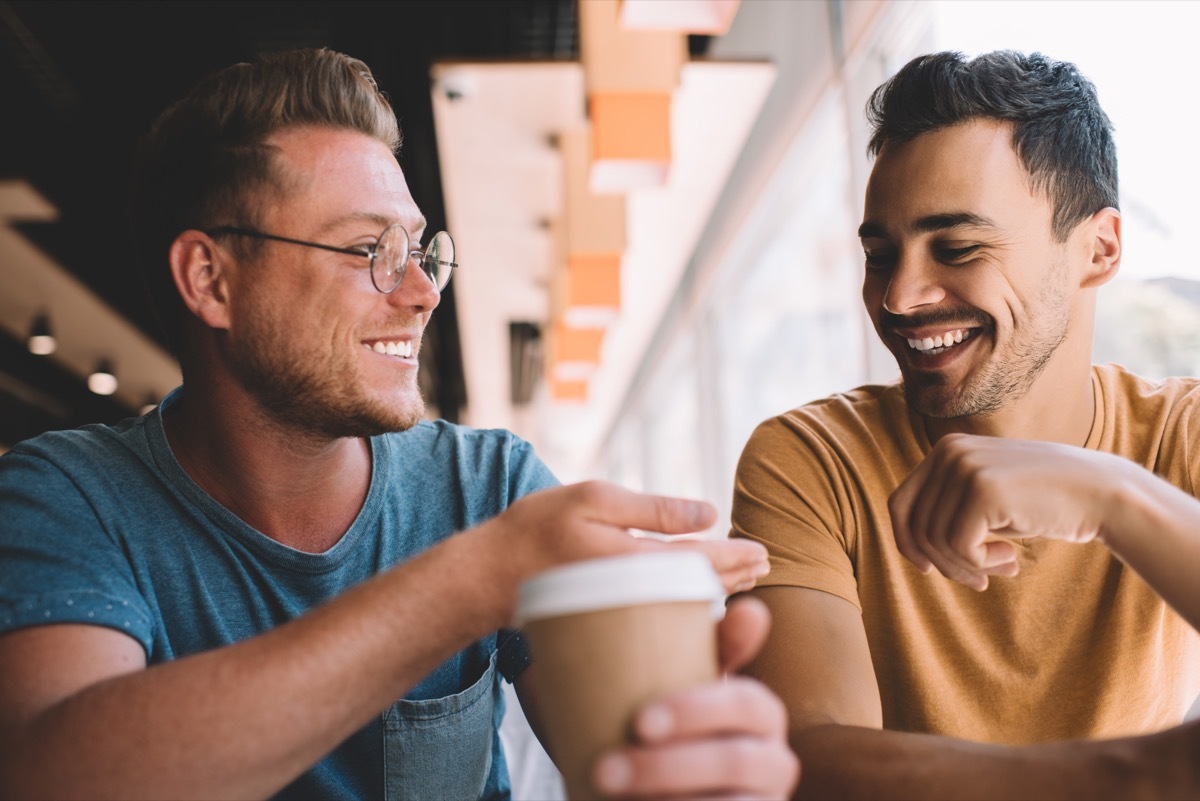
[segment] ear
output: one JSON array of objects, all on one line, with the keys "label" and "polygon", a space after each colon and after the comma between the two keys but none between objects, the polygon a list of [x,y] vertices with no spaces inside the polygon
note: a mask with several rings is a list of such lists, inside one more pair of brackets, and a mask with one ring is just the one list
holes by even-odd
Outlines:
[{"label": "ear", "polygon": [[186,230],[178,235],[170,247],[169,258],[173,278],[184,304],[198,319],[211,328],[228,329],[230,322],[227,277],[224,269],[225,257],[210,236],[198,230]]},{"label": "ear", "polygon": [[1107,207],[1095,213],[1085,224],[1089,258],[1081,284],[1081,288],[1094,288],[1105,284],[1115,276],[1119,269],[1122,252],[1121,237],[1121,214],[1116,208]]}]

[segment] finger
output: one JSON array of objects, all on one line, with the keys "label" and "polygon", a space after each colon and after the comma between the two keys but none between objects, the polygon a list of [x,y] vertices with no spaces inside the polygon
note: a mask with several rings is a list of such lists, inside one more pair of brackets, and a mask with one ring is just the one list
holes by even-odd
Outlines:
[{"label": "finger", "polygon": [[983,566],[986,572],[991,575],[1014,576],[1019,573],[1019,566],[1016,549],[1011,542],[1003,541],[992,541],[984,544],[986,551]]},{"label": "finger", "polygon": [[992,514],[992,499],[985,483],[975,481],[971,491],[963,493],[958,507],[952,518],[953,531],[949,534],[945,549],[947,559],[943,573],[953,579],[978,590],[987,589],[989,575],[1013,576],[1019,571],[1016,551],[1012,543],[995,538]]},{"label": "finger", "polygon": [[939,488],[935,502],[926,503],[914,516],[915,540],[942,575],[978,590],[986,589],[988,571],[983,567],[987,552],[984,542],[990,534],[985,518],[980,517],[976,500],[980,490],[975,467],[978,461],[967,458],[978,453],[982,446],[980,439],[961,435],[951,435],[940,440],[937,449],[937,465],[928,478],[930,484]]},{"label": "finger", "polygon": [[683,541],[673,546],[699,551],[708,556],[724,587],[726,593],[743,592],[753,588],[758,579],[768,574],[770,569],[766,547],[757,542],[743,539],[721,539],[723,540]]},{"label": "finger", "polygon": [[953,487],[945,493],[943,506],[931,512],[931,517],[926,524],[929,537],[925,552],[940,573],[953,580],[981,591],[988,586],[987,553],[986,541],[990,535],[986,520],[976,512],[975,494],[960,475],[942,477],[947,484],[953,483]]},{"label": "finger", "polygon": [[647,531],[669,533],[686,533],[707,529],[716,522],[717,514],[715,507],[705,501],[638,493],[607,482],[588,481],[573,486],[579,500],[589,518],[595,522],[628,529],[642,529]]},{"label": "finger", "polygon": [[633,730],[639,741],[646,743],[660,743],[668,740],[689,739],[726,735],[784,736],[788,719],[782,702],[760,682],[746,677],[734,676],[726,679],[663,696],[643,707],[634,717]]},{"label": "finger", "polygon": [[889,497],[888,506],[893,528],[893,535],[899,551],[923,573],[928,573],[933,569],[933,565],[915,541],[910,523],[912,509],[922,488],[925,477],[929,470],[929,464],[927,459],[921,463],[899,486]]},{"label": "finger", "polygon": [[945,577],[979,591],[985,590],[988,585],[987,571],[983,570],[977,565],[962,558],[956,548],[968,546],[957,541],[959,537],[963,542],[981,540],[987,532],[975,532],[963,533],[957,530],[950,540],[935,547],[931,547],[926,552],[936,569]]},{"label": "finger", "polygon": [[947,437],[940,441],[928,460],[932,466],[926,477],[926,485],[937,490],[924,492],[910,515],[911,536],[915,544],[938,572],[950,579],[979,590],[987,589],[989,571],[985,566],[988,550],[984,543],[991,534],[980,501],[980,486],[973,468],[966,458],[978,447],[969,437]]},{"label": "finger", "polygon": [[604,794],[642,799],[651,797],[780,799],[790,798],[799,777],[799,761],[784,741],[747,737],[731,737],[708,740],[675,742],[661,746],[629,748],[601,757],[593,774],[595,784]]},{"label": "finger", "polygon": [[735,672],[750,662],[757,654],[765,642],[770,626],[770,613],[766,605],[758,599],[750,596],[743,596],[732,601],[727,608],[725,616],[718,625],[718,646],[720,670],[726,673]]}]

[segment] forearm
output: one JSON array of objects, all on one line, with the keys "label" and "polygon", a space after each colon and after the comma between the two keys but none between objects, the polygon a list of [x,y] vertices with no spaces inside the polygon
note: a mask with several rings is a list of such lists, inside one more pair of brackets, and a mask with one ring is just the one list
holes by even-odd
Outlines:
[{"label": "forearm", "polygon": [[1196,728],[1179,728],[1151,736],[1110,740],[1060,742],[1013,747],[984,744],[943,737],[826,724],[792,733],[791,741],[802,762],[802,774],[797,799],[912,799],[941,800],[1119,798],[1130,799],[1195,798],[1200,792],[1196,763],[1199,753]]},{"label": "forearm", "polygon": [[234,798],[267,796],[286,785],[455,652],[506,622],[515,588],[487,563],[498,554],[481,542],[490,535],[478,531],[465,533],[349,591],[321,608],[267,633],[236,645],[109,678],[51,706],[0,744],[1,795],[8,797]]},{"label": "forearm", "polygon": [[1149,472],[1138,470],[1131,472],[1114,496],[1112,512],[1106,516],[1100,536],[1112,551],[1142,577],[1166,601],[1194,627],[1200,630],[1200,589],[1195,580],[1200,564],[1200,501]]}]

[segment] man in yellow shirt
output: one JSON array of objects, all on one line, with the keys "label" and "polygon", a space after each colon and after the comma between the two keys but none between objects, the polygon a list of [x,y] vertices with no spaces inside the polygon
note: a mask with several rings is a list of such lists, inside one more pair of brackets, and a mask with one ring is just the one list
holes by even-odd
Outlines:
[{"label": "man in yellow shirt", "polygon": [[1070,63],[1002,51],[969,60],[954,52],[917,57],[875,92],[868,106],[874,159],[859,233],[865,254],[864,303],[878,334],[897,360],[903,379],[897,385],[864,387],[809,404],[762,423],[746,446],[737,472],[733,532],[768,545],[773,570],[755,592],[774,613],[770,642],[749,670],[782,696],[790,712],[791,742],[805,764],[800,796],[933,798],[1116,797],[1200,794],[1200,723],[1180,723],[1200,690],[1200,572],[1200,445],[1194,446],[1200,379],[1148,382],[1118,367],[1091,365],[1095,292],[1116,274],[1122,254],[1116,159],[1110,124],[1089,81]]}]

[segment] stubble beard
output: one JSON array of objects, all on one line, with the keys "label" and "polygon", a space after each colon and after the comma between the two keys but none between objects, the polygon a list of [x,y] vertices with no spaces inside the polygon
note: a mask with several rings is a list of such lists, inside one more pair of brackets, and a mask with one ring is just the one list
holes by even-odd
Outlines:
[{"label": "stubble beard", "polygon": [[415,370],[411,375],[403,403],[391,404],[367,396],[361,391],[362,377],[353,365],[330,358],[320,363],[292,349],[286,337],[276,335],[269,324],[248,321],[248,335],[243,341],[256,343],[233,354],[233,367],[239,378],[261,403],[273,422],[302,436],[309,435],[316,439],[367,438],[385,433],[406,430],[424,418],[425,404],[417,385]]},{"label": "stubble beard", "polygon": [[[1010,341],[997,353],[980,367],[977,375],[969,376],[959,387],[948,384],[943,375],[904,376],[905,397],[910,407],[925,417],[943,419],[990,416],[1007,405],[1026,396],[1058,348],[1066,339],[1069,329],[1069,310],[1063,265],[1056,265],[1051,268],[1052,275],[1040,291],[1035,312],[1027,315],[1024,326],[1017,326]],[[993,335],[996,329],[993,321],[989,328]]]}]

